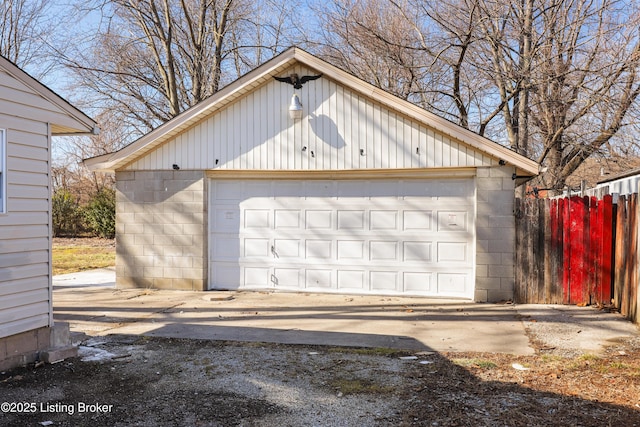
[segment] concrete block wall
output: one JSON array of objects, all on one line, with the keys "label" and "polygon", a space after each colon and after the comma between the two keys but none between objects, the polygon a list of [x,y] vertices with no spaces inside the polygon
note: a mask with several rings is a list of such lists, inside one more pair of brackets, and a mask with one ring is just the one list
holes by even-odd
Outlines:
[{"label": "concrete block wall", "polygon": [[135,171],[117,172],[116,211],[116,286],[123,288],[145,288],[191,290],[205,290],[207,265],[206,221],[207,203],[206,179],[203,171],[179,171]]},{"label": "concrete block wall", "polygon": [[495,302],[503,300],[509,300],[513,298],[515,279],[515,223],[514,210],[515,182],[512,178],[515,168],[507,166],[488,168],[477,168],[477,194],[476,277],[475,300],[479,302]]}]

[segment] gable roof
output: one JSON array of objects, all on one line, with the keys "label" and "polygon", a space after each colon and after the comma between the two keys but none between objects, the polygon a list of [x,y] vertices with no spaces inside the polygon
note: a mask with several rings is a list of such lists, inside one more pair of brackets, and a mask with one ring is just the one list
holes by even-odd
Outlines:
[{"label": "gable roof", "polygon": [[58,120],[52,113],[51,131],[53,136],[59,136],[85,134],[96,134],[99,132],[96,122],[39,81],[31,76],[5,57],[0,55],[0,68],[20,83],[32,91],[36,95],[48,102],[59,117],[64,117],[64,120]]},{"label": "gable roof", "polygon": [[258,67],[222,89],[210,97],[194,106],[118,151],[100,156],[84,160],[85,165],[95,171],[113,172],[134,161],[217,111],[269,81],[275,76],[299,63],[316,70],[325,77],[331,79],[384,105],[422,123],[471,147],[515,166],[519,175],[532,176],[539,174],[539,164],[521,155],[512,150],[451,122],[370,84],[308,53],[300,48],[293,47]]}]

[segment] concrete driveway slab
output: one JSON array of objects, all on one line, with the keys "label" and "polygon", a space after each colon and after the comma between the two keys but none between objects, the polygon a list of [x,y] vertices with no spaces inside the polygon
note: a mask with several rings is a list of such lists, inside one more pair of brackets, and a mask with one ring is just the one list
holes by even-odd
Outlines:
[{"label": "concrete driveway slab", "polygon": [[[112,271],[77,273],[73,279],[56,276],[54,280],[54,320],[69,322],[72,330],[95,336],[111,334],[125,334],[204,339],[340,346],[378,347],[445,352],[495,352],[526,355],[536,353],[527,333],[548,321],[554,337],[565,335],[561,322],[582,322],[579,327],[584,337],[599,343],[594,348],[615,337],[637,334],[637,328],[617,315],[606,315],[590,308],[573,307],[565,309],[573,314],[558,320],[559,306],[516,306],[509,304],[479,304],[457,300],[325,294],[260,292],[200,292],[130,289],[114,289],[115,277]],[[590,334],[592,328],[599,330],[597,335]],[[579,342],[570,341],[570,345],[579,346]],[[597,317],[598,323],[587,321]]]}]

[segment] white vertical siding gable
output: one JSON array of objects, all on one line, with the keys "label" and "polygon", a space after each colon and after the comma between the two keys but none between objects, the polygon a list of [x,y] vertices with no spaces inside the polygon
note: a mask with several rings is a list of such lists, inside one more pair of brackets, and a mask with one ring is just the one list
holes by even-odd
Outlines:
[{"label": "white vertical siding gable", "polygon": [[[307,83],[299,90],[295,90],[291,85],[272,80],[239,99],[127,166],[125,170],[158,170],[169,169],[176,163],[183,169],[284,170],[337,170],[460,167],[488,166],[492,164],[491,157],[435,131],[426,124],[402,115],[365,96],[325,77]],[[303,105],[303,119],[295,121],[289,117],[288,109],[293,92],[298,94]],[[282,75],[293,73],[311,76],[315,71],[299,65]]]}]

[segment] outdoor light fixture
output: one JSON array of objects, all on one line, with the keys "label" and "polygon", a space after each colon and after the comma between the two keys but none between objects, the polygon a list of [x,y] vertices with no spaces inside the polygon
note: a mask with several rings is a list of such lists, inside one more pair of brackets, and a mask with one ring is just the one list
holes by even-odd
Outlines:
[{"label": "outdoor light fixture", "polygon": [[301,119],[302,117],[303,107],[299,98],[297,94],[294,93],[291,99],[291,102],[289,108],[289,114],[292,119],[297,120]]}]

